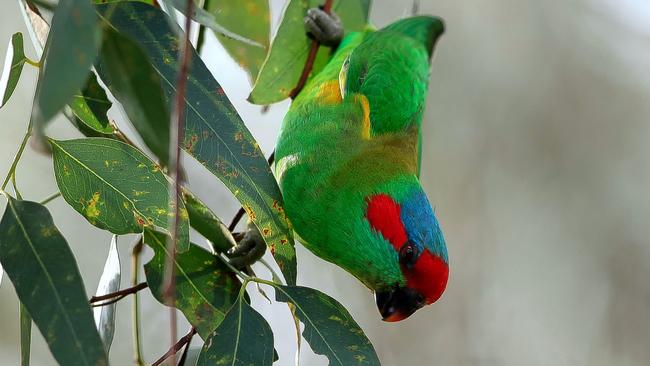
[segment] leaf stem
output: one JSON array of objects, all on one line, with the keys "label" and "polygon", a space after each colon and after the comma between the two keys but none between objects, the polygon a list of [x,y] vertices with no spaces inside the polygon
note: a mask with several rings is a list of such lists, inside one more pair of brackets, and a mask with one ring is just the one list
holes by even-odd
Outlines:
[{"label": "leaf stem", "polygon": [[[318,50],[320,45],[318,41],[314,40],[312,42],[306,62],[297,84],[294,88],[290,93],[290,98],[293,99],[297,96],[304,87],[311,72],[315,61]],[[332,6],[333,0],[326,0],[323,6],[323,11],[329,14]]]},{"label": "leaf stem", "polygon": [[19,161],[24,151],[26,146],[29,139],[32,134],[32,121],[30,120],[27,130],[22,140],[19,148],[13,160],[11,167],[4,180],[0,189],[4,190],[8,184],[11,178],[15,173],[16,168]]},{"label": "leaf stem", "polygon": [[61,196],[61,194],[60,192],[56,192],[46,197],[46,198],[39,202],[41,205],[45,205],[48,203]]},{"label": "leaf stem", "polygon": [[[196,328],[192,327],[188,333],[177,342],[171,346],[171,348],[162,356],[150,366],[158,366],[162,364],[166,360],[170,357],[174,356],[182,347],[190,342],[193,336],[196,332]],[[175,365],[172,362],[171,365]]]},{"label": "leaf stem", "polygon": [[41,68],[41,63],[38,61],[31,60],[30,58],[25,57],[25,63],[26,63],[36,68]]},{"label": "leaf stem", "polygon": [[[139,298],[137,291],[133,296],[132,309],[132,327],[133,341],[134,361],[137,366],[145,366],[141,351],[140,330],[140,321]],[[133,247],[132,251],[131,272],[131,285],[136,286],[138,282],[140,262],[140,257],[143,247],[143,239],[141,235],[137,243]]]},{"label": "leaf stem", "polygon": [[[142,282],[134,286],[121,290],[107,294],[99,296],[93,296],[89,299],[89,303],[93,304],[94,303],[104,300],[108,300],[118,298],[120,299],[130,294],[138,293],[137,292],[148,287],[148,285],[146,282]],[[100,306],[109,304],[107,303],[102,303]]]}]

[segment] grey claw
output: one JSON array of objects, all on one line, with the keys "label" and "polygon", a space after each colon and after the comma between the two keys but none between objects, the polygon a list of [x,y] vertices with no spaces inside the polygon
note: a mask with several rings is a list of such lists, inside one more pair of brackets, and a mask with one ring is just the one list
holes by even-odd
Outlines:
[{"label": "grey claw", "polygon": [[344,33],[343,27],[338,16],[333,12],[329,14],[319,8],[311,8],[308,11],[304,19],[305,26],[308,34],[321,44],[332,47],[336,47],[342,40]]},{"label": "grey claw", "polygon": [[226,254],[230,259],[230,264],[239,269],[243,268],[254,263],[262,257],[266,250],[266,245],[262,237],[256,227],[250,222],[245,233],[237,245],[228,250]]}]

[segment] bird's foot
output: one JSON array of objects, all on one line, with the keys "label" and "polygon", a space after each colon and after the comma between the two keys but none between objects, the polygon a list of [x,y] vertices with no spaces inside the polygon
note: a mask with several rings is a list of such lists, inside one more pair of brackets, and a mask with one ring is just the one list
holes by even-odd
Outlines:
[{"label": "bird's foot", "polygon": [[246,231],[234,247],[231,248],[226,254],[230,259],[230,264],[239,269],[243,269],[259,260],[264,254],[266,250],[266,244],[259,231],[252,222],[248,222]]},{"label": "bird's foot", "polygon": [[331,12],[329,14],[320,8],[310,8],[304,18],[305,27],[308,36],[323,45],[335,48],[337,47],[343,38],[344,30],[339,17],[335,13]]}]

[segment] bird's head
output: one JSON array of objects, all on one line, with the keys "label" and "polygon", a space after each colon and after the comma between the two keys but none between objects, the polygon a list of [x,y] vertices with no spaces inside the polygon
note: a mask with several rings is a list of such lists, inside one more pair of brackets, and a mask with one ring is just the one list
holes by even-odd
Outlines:
[{"label": "bird's head", "polygon": [[448,260],[445,242],[437,220],[426,196],[418,185],[401,194],[399,199],[388,193],[378,193],[366,197],[367,206],[366,216],[371,228],[382,236],[390,245],[396,254],[396,260],[404,280],[399,283],[385,284],[383,288],[376,288],[376,302],[383,320],[391,322],[403,320],[425,305],[431,304],[440,298],[446,287],[448,276]]}]

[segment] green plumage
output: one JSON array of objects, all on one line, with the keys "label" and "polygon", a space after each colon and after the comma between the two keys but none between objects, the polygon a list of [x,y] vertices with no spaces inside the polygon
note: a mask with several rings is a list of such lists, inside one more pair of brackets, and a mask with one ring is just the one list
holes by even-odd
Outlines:
[{"label": "green plumage", "polygon": [[443,30],[442,22],[437,18],[423,16],[400,20],[380,30],[348,34],[326,67],[310,81],[293,103],[285,118],[276,148],[276,174],[283,192],[287,215],[304,245],[317,255],[344,268],[372,289],[380,289],[395,284],[404,285],[405,280],[400,270],[396,252],[389,242],[371,227],[366,217],[367,197],[384,192],[399,201],[414,190],[422,190],[419,183],[420,129],[429,77],[429,61],[434,42]]}]

